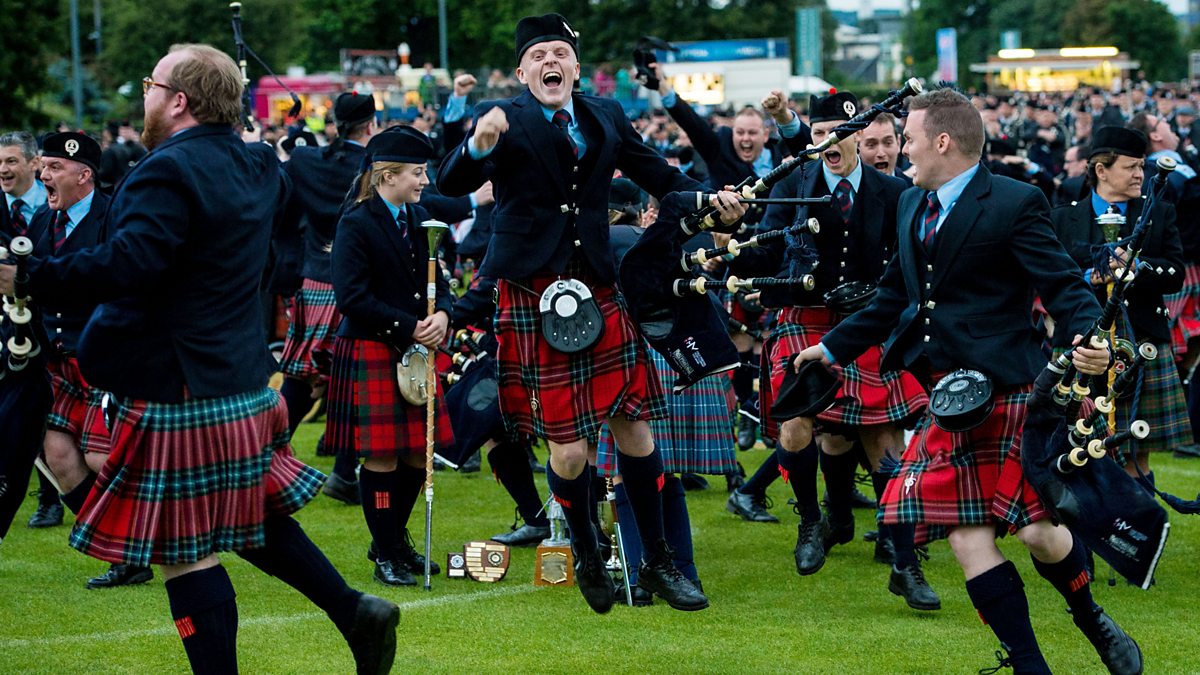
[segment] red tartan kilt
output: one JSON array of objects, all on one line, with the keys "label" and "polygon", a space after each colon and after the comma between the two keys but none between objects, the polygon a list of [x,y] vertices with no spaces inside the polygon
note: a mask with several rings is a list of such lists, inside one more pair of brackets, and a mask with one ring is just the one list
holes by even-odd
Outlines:
[{"label": "red tartan kilt", "polygon": [[71,357],[64,359],[48,359],[47,366],[51,379],[53,402],[47,421],[48,428],[72,435],[82,452],[108,453],[110,449],[109,433],[105,425],[101,403],[103,392],[90,387],[82,376],[76,358]]},{"label": "red tartan kilt", "polygon": [[[426,454],[426,407],[413,405],[404,400],[399,391],[395,367],[398,356],[394,348],[378,341],[336,337],[332,370],[327,396],[326,447],[334,453],[348,452],[364,459]],[[437,388],[435,400],[435,451],[441,452],[452,447],[454,442],[452,429],[444,401],[441,378],[437,378]]]},{"label": "red tartan kilt", "polygon": [[342,318],[336,306],[332,284],[304,278],[301,289],[294,297],[290,315],[290,322],[282,355],[280,369],[286,375],[304,378],[316,375],[329,376],[319,365],[313,354],[332,353],[334,337]]},{"label": "red tartan kilt", "polygon": [[748,310],[735,298],[731,298],[729,302],[729,309],[730,317],[752,329],[761,328],[763,319],[766,314],[765,310],[752,311]]},{"label": "red tartan kilt", "polygon": [[499,345],[497,358],[500,406],[509,432],[532,435],[561,444],[583,439],[596,440],[606,419],[617,414],[635,420],[663,419],[667,415],[664,393],[645,346],[624,305],[613,286],[602,285],[575,270],[567,270],[590,288],[605,320],[602,336],[590,350],[569,355],[552,349],[542,336],[538,301],[543,290],[558,277],[536,277],[521,284],[525,289],[503,279],[498,282],[498,309],[494,325]]},{"label": "red tartan kilt", "polygon": [[[880,346],[870,348],[848,367],[833,366],[842,381],[842,386],[833,407],[817,416],[818,426],[834,431],[839,428],[888,424],[909,427],[928,405],[928,396],[915,377],[906,372],[882,374],[879,367],[884,353]],[[804,349],[817,344],[839,321],[839,315],[825,308],[784,308],[764,352],[769,358],[770,380],[760,382],[760,395],[763,424],[767,437],[779,438],[779,425],[769,418],[775,392],[781,387],[784,375],[794,356]]]},{"label": "red tartan kilt", "polygon": [[218,552],[262,547],[265,543],[264,522],[268,516],[292,514],[317,495],[325,476],[295,458],[289,445],[286,408],[277,391],[265,389],[214,399],[190,399],[175,405],[133,400],[121,401],[112,427],[112,449],[70,535],[70,546],[104,561],[139,565],[192,563]]},{"label": "red tartan kilt", "polygon": [[1193,338],[1200,337],[1200,266],[1190,264],[1186,266],[1183,288],[1177,293],[1165,297],[1165,304],[1170,316],[1172,339],[1172,345],[1176,360],[1182,359],[1187,352],[1188,342]]},{"label": "red tartan kilt", "polygon": [[886,524],[915,523],[917,544],[945,537],[953,527],[988,525],[1007,528],[1010,533],[1049,516],[1033,488],[1025,479],[1021,465],[1021,432],[1026,414],[1026,402],[1031,385],[998,390],[994,410],[983,425],[965,433],[945,432],[926,415],[903,455],[899,474],[888,483],[881,503],[882,521]]}]

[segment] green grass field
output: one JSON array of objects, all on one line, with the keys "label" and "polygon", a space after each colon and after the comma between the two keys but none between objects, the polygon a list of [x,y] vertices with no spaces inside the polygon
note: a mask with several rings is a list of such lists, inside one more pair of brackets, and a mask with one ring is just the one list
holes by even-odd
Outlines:
[{"label": "green grass field", "polygon": [[[419,588],[392,589],[375,583],[364,555],[369,539],[360,511],[322,496],[298,515],[301,523],[353,585],[396,601],[402,608],[395,672],[590,672],[971,673],[995,663],[996,639],[979,621],[966,596],[960,572],[945,542],[934,543],[925,571],[944,602],[941,612],[917,613],[886,591],[887,567],[871,562],[872,545],[861,541],[861,532],[872,528],[870,512],[857,510],[859,541],[833,549],[824,569],[812,577],[798,577],[792,559],[796,517],[784,506],[775,507],[781,525],[745,523],[724,511],[724,480],[715,477],[708,491],[688,493],[699,567],[712,606],[703,612],[678,613],[661,602],[650,608],[617,607],[605,617],[591,613],[575,588],[533,588],[531,549],[515,550],[507,578],[495,585],[436,577],[430,594]],[[84,590],[83,581],[106,567],[66,547],[67,527],[35,531],[23,527],[34,506],[30,498],[0,549],[0,673],[186,673],[187,661],[170,619],[161,577],[141,587],[99,591]],[[1172,534],[1153,589],[1146,592],[1125,585],[1107,586],[1107,566],[1101,565],[1095,596],[1143,646],[1149,673],[1200,673],[1196,604],[1200,597],[1200,519],[1172,514]],[[244,673],[348,673],[354,670],[348,650],[331,622],[298,594],[230,554],[224,559],[239,595],[239,663]],[[434,535],[436,558],[444,564],[446,551],[505,530],[512,517],[511,502],[486,471],[471,475],[438,474]],[[1073,626],[1060,597],[1034,571],[1023,549],[1011,538],[1000,544],[1024,576],[1038,636],[1052,668],[1061,673],[1103,673],[1093,649]],[[1200,462],[1155,457],[1156,476],[1166,490],[1191,497],[1200,489]],[[306,423],[297,435],[298,455],[327,470],[330,460],[311,457],[320,426]],[[739,456],[750,471],[766,456],[759,449]],[[420,543],[423,502],[418,503],[413,535]],[[770,494],[783,505],[786,486],[777,483]]]}]

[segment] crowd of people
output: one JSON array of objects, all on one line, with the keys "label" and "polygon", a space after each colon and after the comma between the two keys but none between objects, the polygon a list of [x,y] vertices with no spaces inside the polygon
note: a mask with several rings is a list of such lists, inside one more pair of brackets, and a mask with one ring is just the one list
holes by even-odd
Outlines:
[{"label": "crowd of people", "polygon": [[[1200,391],[1192,372],[1200,357],[1200,164],[1196,93],[1135,82],[1118,94],[1087,88],[1067,94],[964,94],[947,87],[919,94],[845,138],[836,131],[872,106],[847,90],[797,100],[766,90],[759,106],[703,112],[676,94],[654,64],[648,79],[663,106],[630,118],[617,99],[634,96],[631,70],[600,68],[582,93],[575,34],[565,18],[552,14],[524,19],[516,26],[516,79],[457,74],[447,100],[428,103],[416,118],[382,125],[372,96],[347,91],[336,98],[324,133],[247,125],[235,62],[212,46],[177,45],[144,78],[145,127],[113,123],[96,138],[75,130],[0,134],[0,243],[17,252],[28,237],[33,255],[0,265],[0,288],[11,306],[37,308],[33,332],[14,319],[5,368],[39,375],[0,379],[0,419],[25,432],[0,465],[8,493],[22,494],[36,456],[39,501],[29,527],[54,527],[75,513],[69,546],[110,564],[89,589],[144,583],[159,567],[189,662],[196,673],[236,672],[237,606],[218,554],[231,551],[302,592],[345,634],[360,673],[389,672],[400,610],[390,601],[352,589],[291,515],[319,493],[362,508],[362,539],[379,584],[414,587],[427,566],[408,525],[425,484],[429,443],[447,468],[468,470],[484,456],[521,517],[496,543],[533,547],[552,533],[534,473],[541,471],[570,532],[576,584],[590,609],[604,614],[617,602],[698,611],[710,606],[689,524],[686,489],[724,477],[728,511],[748,523],[779,522],[766,489],[781,477],[794,496],[797,574],[817,575],[832,548],[855,540],[854,506],[878,508],[874,560],[887,566],[886,588],[915,611],[940,611],[942,601],[921,570],[928,543],[945,538],[964,573],[967,594],[1019,673],[1047,672],[1017,569],[995,546],[997,534],[1013,533],[1030,552],[1035,570],[1063,595],[1074,621],[1111,673],[1142,672],[1141,648],[1091,597],[1089,552],[1022,476],[1021,432],[1034,379],[1050,357],[1064,354],[1082,375],[1101,377],[1122,345],[1083,341],[1129,257],[1124,243],[1142,217],[1156,162],[1165,157],[1176,165],[1154,210],[1117,337],[1157,349],[1135,402],[1118,400],[1113,430],[1145,418],[1152,432],[1123,445],[1130,480],[1152,492],[1154,453],[1199,458]],[[706,293],[737,360],[680,388],[678,359],[654,345],[669,309],[632,306],[623,292],[624,267],[697,208],[696,192],[712,210],[712,229],[672,243],[696,262],[686,273],[720,288],[732,276],[778,282]],[[947,430],[930,411],[930,391],[961,368],[984,374],[995,391],[995,406],[975,428]],[[630,594],[606,569],[613,544],[597,523],[598,503],[613,485]],[[772,205],[755,204],[739,187],[815,146],[821,154],[772,186]],[[280,363],[269,354],[263,293],[287,298],[290,321]],[[289,441],[303,418],[324,399],[326,428],[316,448],[293,449]],[[818,367],[837,376],[826,404],[792,400]],[[434,390],[415,394],[400,384],[416,359],[440,370]],[[760,443],[774,452],[748,475],[737,454]],[[309,451],[335,457],[328,477],[298,459]],[[426,221],[449,223],[451,234],[430,252]],[[773,233],[771,243],[738,250],[731,240]],[[2,538],[21,501],[9,498],[0,517]],[[435,435],[425,435],[429,397],[436,409]],[[532,453],[542,443],[550,452],[544,468]],[[276,370],[285,376],[278,392],[266,384]],[[437,257],[439,271],[427,279],[425,261]],[[26,337],[41,349],[14,349]]]}]

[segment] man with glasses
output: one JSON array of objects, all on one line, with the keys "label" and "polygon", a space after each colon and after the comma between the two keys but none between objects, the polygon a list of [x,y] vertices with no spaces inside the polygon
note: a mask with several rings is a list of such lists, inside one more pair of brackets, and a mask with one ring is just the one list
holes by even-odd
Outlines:
[{"label": "man with glasses", "polygon": [[[268,352],[258,295],[273,224],[287,197],[288,183],[274,154],[264,144],[245,144],[233,130],[241,118],[242,76],[232,58],[209,45],[174,45],[143,84],[146,93],[143,140],[150,153],[128,174],[111,201],[107,241],[94,249],[53,258],[34,258],[30,264],[30,295],[42,302],[95,302],[99,305],[79,340],[77,358],[88,383],[112,392],[110,456],[97,476],[81,459],[57,471],[66,505],[80,515],[69,540],[74,548],[108,562],[161,566],[173,618],[194,673],[236,673],[237,608],[233,585],[216,555],[230,550],[301,592],[329,616],[348,641],[360,673],[387,673],[394,657],[398,609],[394,603],[351,589],[291,515],[314,497],[325,477],[295,458],[287,442],[287,412],[281,397],[266,385],[277,364]],[[14,267],[0,264],[0,292],[12,294]]]}]

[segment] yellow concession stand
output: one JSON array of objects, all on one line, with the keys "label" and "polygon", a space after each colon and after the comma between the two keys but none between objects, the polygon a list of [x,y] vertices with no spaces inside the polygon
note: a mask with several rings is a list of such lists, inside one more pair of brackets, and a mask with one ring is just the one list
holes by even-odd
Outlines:
[{"label": "yellow concession stand", "polygon": [[970,65],[971,72],[984,74],[990,91],[1054,92],[1075,90],[1082,86],[1093,86],[1108,90],[1127,78],[1140,64],[1115,47],[1065,47],[1060,49],[1005,49],[988,58],[986,63]]}]

